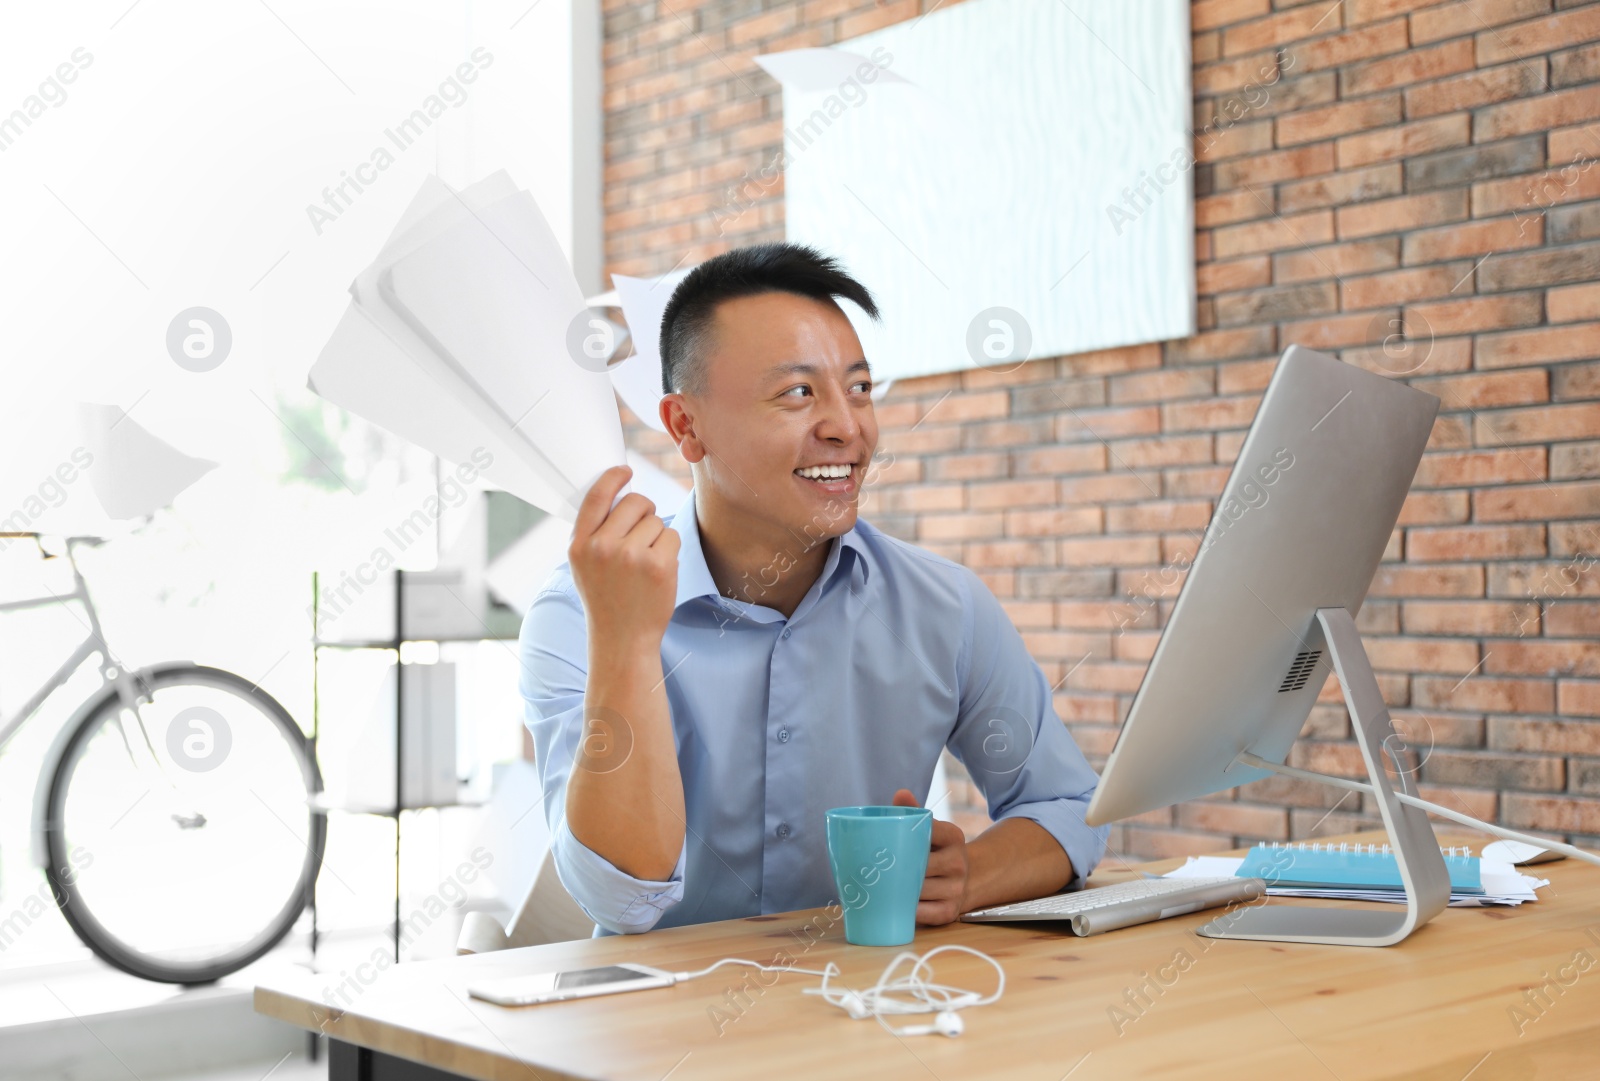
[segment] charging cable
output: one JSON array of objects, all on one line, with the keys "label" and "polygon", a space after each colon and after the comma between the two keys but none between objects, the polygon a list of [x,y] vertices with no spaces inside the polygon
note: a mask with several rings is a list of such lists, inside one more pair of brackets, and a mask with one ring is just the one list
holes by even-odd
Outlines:
[{"label": "charging cable", "polygon": [[[842,972],[836,964],[829,961],[823,970],[767,965],[745,959],[727,958],[699,971],[673,973],[677,983],[703,976],[724,965],[737,964],[775,972],[793,972],[820,976],[822,986],[802,989],[802,993],[822,996],[827,1002],[845,1010],[852,1019],[874,1018],[885,1030],[898,1037],[937,1034],[955,1038],[965,1030],[958,1011],[968,1007],[992,1004],[1002,996],[1005,982],[1004,968],[992,957],[969,947],[951,944],[937,947],[920,956],[908,950],[898,953],[872,987],[859,991],[835,985]],[[951,951],[965,952],[986,961],[995,969],[998,984],[989,995],[933,982],[931,960],[935,955]],[[935,1013],[933,1023],[891,1028],[883,1017]],[[905,975],[897,975],[908,960],[913,965]]]}]

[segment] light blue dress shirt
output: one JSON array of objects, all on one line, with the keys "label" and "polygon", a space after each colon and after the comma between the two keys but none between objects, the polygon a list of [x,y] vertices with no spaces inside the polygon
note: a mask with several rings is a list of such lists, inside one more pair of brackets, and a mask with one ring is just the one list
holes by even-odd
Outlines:
[{"label": "light blue dress shirt", "polygon": [[521,631],[521,691],[536,752],[556,869],[564,885],[606,935],[829,905],[836,897],[826,846],[825,811],[838,806],[887,803],[904,786],[925,805],[941,749],[948,746],[984,795],[992,819],[1029,818],[1051,833],[1071,859],[1078,886],[1104,854],[1109,827],[1089,828],[1083,820],[1097,777],[1054,711],[1050,686],[997,600],[969,569],[881,533],[864,520],[830,544],[824,570],[789,618],[763,605],[720,596],[705,562],[691,493],[668,524],[682,536],[676,606],[660,650],[686,803],[686,840],[670,879],[655,881],[629,876],[575,838],[565,820],[566,787],[582,728],[587,664],[586,624],[580,597],[566,563],[555,571],[528,611]]}]

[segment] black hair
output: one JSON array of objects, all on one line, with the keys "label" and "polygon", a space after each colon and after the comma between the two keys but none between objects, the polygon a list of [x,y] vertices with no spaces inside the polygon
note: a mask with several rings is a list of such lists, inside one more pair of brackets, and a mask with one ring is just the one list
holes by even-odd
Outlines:
[{"label": "black hair", "polygon": [[709,343],[716,307],[724,301],[771,292],[784,292],[830,302],[839,297],[850,299],[875,320],[880,317],[872,294],[833,260],[812,247],[784,242],[742,247],[714,256],[693,269],[676,287],[664,311],[659,334],[663,393],[702,390],[704,354]]}]

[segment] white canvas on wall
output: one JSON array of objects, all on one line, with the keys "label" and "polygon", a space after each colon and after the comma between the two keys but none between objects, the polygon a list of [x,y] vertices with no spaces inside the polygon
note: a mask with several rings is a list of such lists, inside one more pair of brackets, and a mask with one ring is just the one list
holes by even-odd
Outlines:
[{"label": "white canvas on wall", "polygon": [[875,295],[883,312],[881,325],[846,304],[878,379],[909,377],[982,366],[1004,370],[1029,359],[1189,336],[1195,328],[1188,0],[971,0],[840,43],[838,49],[873,62],[824,90],[812,80],[784,83],[786,236],[838,257]]}]

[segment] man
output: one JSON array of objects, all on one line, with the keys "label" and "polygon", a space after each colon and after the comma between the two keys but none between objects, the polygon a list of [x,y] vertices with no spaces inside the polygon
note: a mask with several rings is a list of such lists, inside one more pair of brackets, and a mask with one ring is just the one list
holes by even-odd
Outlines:
[{"label": "man", "polygon": [[558,875],[604,935],[826,905],[835,899],[825,837],[825,810],[842,805],[925,802],[940,751],[948,745],[983,792],[995,823],[969,844],[955,824],[936,819],[917,922],[942,925],[973,909],[1047,894],[1081,882],[1103,855],[1107,830],[1082,821],[1096,778],[1052,708],[1051,689],[994,597],[970,570],[883,534],[857,517],[857,502],[877,447],[870,370],[839,297],[878,317],[871,294],[830,259],[807,247],[767,243],[706,260],[679,283],[662,317],[663,421],[694,475],[693,493],[667,521],[638,493],[613,502],[629,476],[626,466],[604,472],[581,505],[568,554],[529,610],[521,633],[522,681]]}]

